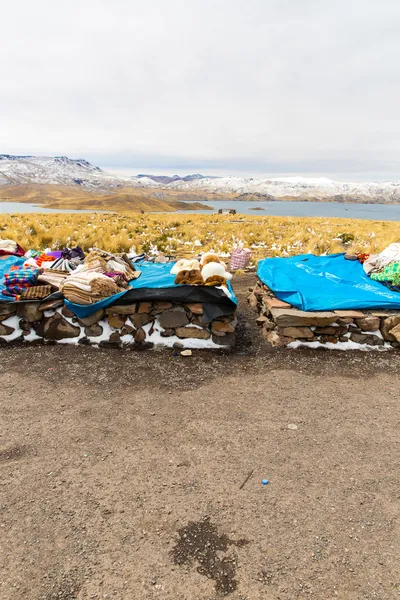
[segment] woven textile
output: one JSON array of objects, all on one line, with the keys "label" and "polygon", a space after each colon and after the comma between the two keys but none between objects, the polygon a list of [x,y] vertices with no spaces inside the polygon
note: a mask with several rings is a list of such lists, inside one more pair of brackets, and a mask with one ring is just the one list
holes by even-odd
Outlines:
[{"label": "woven textile", "polygon": [[371,273],[370,278],[376,281],[382,282],[387,281],[391,282],[397,285],[400,285],[400,262],[391,262],[380,271]]}]

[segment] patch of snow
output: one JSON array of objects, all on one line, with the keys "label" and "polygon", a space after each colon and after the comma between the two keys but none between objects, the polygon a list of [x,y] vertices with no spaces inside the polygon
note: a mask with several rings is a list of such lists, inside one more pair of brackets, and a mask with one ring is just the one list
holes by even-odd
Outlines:
[{"label": "patch of snow", "polygon": [[6,326],[13,327],[14,331],[10,334],[2,337],[4,339],[8,342],[18,338],[21,336],[22,332],[19,325],[19,319],[17,315],[13,315],[2,321],[2,324]]},{"label": "patch of snow", "polygon": [[323,348],[331,350],[335,350],[346,351],[350,350],[369,351],[387,351],[393,349],[390,344],[386,344],[383,346],[376,346],[365,344],[359,344],[354,342],[350,340],[346,342],[338,342],[334,344],[330,342],[323,344],[317,341],[311,342],[305,342],[297,340],[290,343],[287,347],[292,349],[301,348],[313,348],[311,349]]}]

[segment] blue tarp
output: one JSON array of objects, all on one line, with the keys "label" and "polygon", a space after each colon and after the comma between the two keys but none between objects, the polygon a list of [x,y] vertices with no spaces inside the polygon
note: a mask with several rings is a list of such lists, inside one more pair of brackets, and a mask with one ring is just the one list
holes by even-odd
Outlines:
[{"label": "blue tarp", "polygon": [[343,254],[334,254],[326,256],[315,256],[311,254],[307,254],[288,258],[267,258],[259,262],[257,273],[263,283],[269,287],[279,299],[285,301],[302,310],[309,311],[359,309],[400,309],[400,293],[391,291],[381,283],[371,280],[365,273],[359,261],[350,261],[345,259]]}]

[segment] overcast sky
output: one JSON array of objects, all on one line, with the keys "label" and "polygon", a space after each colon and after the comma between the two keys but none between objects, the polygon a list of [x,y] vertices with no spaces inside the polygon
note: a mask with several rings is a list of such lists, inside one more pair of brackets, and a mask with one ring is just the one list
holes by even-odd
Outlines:
[{"label": "overcast sky", "polygon": [[297,174],[330,176],[347,180],[400,178],[400,1],[394,0],[93,0],[22,0],[2,3],[0,35],[0,153],[59,155],[85,158],[112,170],[173,173],[248,174],[259,176]]}]

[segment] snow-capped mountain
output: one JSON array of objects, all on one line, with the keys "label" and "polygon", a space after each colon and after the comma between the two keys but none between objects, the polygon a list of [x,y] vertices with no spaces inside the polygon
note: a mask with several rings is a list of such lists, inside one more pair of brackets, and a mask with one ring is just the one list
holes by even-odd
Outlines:
[{"label": "snow-capped mountain", "polygon": [[270,199],[293,198],[301,200],[316,200],[359,201],[391,203],[400,202],[400,181],[376,183],[362,183],[336,182],[326,178],[310,178],[296,177],[263,179],[232,177],[222,177],[220,178],[208,178],[200,180],[173,182],[167,186],[176,190],[217,194],[235,194],[237,199],[254,196],[254,199]]},{"label": "snow-capped mountain", "polygon": [[121,176],[106,172],[83,159],[72,159],[65,157],[47,157],[19,156],[0,154],[0,185],[14,184],[50,184],[74,186],[81,186],[87,190],[101,192],[120,187],[155,188],[166,196],[169,190],[181,193],[183,197],[193,195],[209,198],[218,199],[229,195],[229,199],[260,200],[288,199],[351,202],[400,203],[400,181],[373,183],[336,182],[326,178],[311,178],[295,177],[262,179],[238,177],[210,177],[199,174],[188,175],[184,177],[175,175],[171,177],[140,174],[134,177]]},{"label": "snow-capped mountain", "polygon": [[195,180],[200,180],[208,178],[201,174],[194,174],[181,177],[177,175],[173,175],[172,177],[168,176],[147,175],[139,174],[135,177],[140,178],[145,178],[150,179],[158,183],[163,184],[167,184],[174,183],[180,181],[189,182]]},{"label": "snow-capped mountain", "polygon": [[83,159],[70,159],[64,156],[55,157],[16,156],[12,155],[0,154],[0,184],[52,184],[72,186],[81,186],[88,190],[100,191],[122,185],[129,185],[129,178],[124,179],[107,173]]}]

